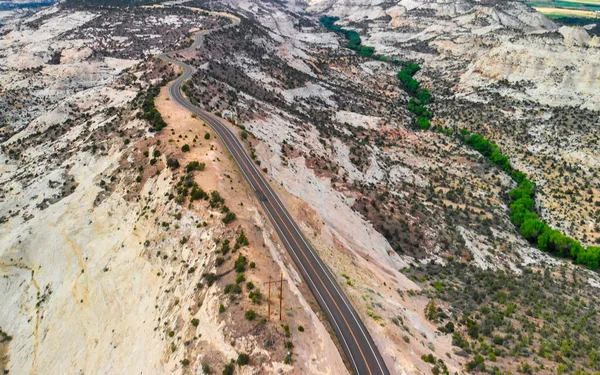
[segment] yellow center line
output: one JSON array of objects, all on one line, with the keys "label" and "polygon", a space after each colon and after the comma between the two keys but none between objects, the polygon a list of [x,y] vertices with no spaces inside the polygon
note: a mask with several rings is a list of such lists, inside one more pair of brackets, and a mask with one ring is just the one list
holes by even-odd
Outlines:
[{"label": "yellow center line", "polygon": [[[307,257],[304,251],[300,251],[300,252],[311,268],[329,296],[331,300],[337,309],[349,330],[364,361],[370,374],[372,375],[372,372],[364,354],[353,331],[347,321],[345,317],[340,308],[331,294],[328,288],[327,288],[314,267]],[[274,209],[275,213],[280,220],[283,224],[290,235],[296,246],[300,249],[302,248],[292,233],[284,219],[279,215],[278,210]],[[267,197],[266,193],[261,186],[257,179],[250,173],[251,177],[264,196]],[[246,158],[241,157],[242,161],[246,167],[250,170],[252,170],[253,166],[248,167]],[[229,137],[233,138],[232,134],[227,134],[230,131],[225,127],[225,134]],[[226,125],[218,124],[224,127]],[[236,153],[240,153],[236,149]],[[236,141],[232,141],[233,144]]]},{"label": "yellow center line", "polygon": [[[250,176],[261,192],[266,197],[267,197],[266,193],[261,186],[261,185],[252,173],[252,171],[259,173],[247,158],[245,152],[239,143],[226,126],[217,119],[212,118],[210,114],[207,113],[209,119],[217,123],[217,126],[212,128],[218,133],[217,128],[222,127],[225,136],[221,135],[222,138],[228,138],[232,144],[230,151],[232,154],[235,152],[249,171],[250,171]],[[306,255],[304,251],[300,250],[300,252],[310,267],[325,290],[339,313],[340,314],[358,349],[370,375],[373,375],[369,364],[354,333],[349,324],[345,316],[328,289],[311,262]],[[292,232],[279,213],[275,206],[271,203],[273,210],[285,227],[288,233],[292,238],[298,249],[303,248],[298,242]],[[234,146],[238,146],[242,151],[238,151]],[[262,181],[265,185],[268,183]],[[180,94],[180,90],[176,91]],[[301,235],[299,231],[297,235]],[[339,333],[343,336],[343,332]],[[266,210],[266,203],[264,203]],[[339,297],[343,299],[343,296]],[[228,148],[226,144],[224,145]],[[322,301],[326,304],[324,300]]]}]

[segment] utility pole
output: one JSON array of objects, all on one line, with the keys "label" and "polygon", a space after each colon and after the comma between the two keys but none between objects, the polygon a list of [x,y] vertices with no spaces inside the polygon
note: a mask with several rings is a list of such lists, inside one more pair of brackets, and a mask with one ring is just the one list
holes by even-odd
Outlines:
[{"label": "utility pole", "polygon": [[271,276],[269,276],[268,289],[268,297],[267,301],[268,307],[268,319],[270,322],[270,301],[271,283]]},{"label": "utility pole", "polygon": [[280,274],[280,279],[278,280],[272,280],[271,276],[269,276],[269,281],[265,284],[268,284],[268,296],[267,300],[268,308],[268,315],[267,319],[270,321],[271,314],[270,313],[271,309],[270,308],[271,284],[275,284],[278,283],[280,292],[279,295],[279,314],[280,322],[282,319],[282,312],[283,292],[283,273]]},{"label": "utility pole", "polygon": [[283,274],[281,271],[280,276],[280,314],[279,312],[280,322],[282,319],[282,309],[283,291]]}]

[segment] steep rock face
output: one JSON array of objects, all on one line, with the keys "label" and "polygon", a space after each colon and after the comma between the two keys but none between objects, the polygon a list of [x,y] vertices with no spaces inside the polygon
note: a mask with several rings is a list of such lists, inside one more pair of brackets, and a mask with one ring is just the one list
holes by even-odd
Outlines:
[{"label": "steep rock face", "polygon": [[[114,153],[112,157],[97,159],[88,154],[80,154],[72,161],[75,165],[68,169],[68,174],[79,183],[74,193],[41,212],[29,209],[32,218],[24,222],[15,218],[4,224],[0,233],[3,239],[0,258],[3,277],[0,288],[5,299],[2,308],[0,325],[13,336],[10,354],[11,371],[27,373],[94,371],[161,372],[167,368],[150,360],[163,356],[159,337],[152,337],[153,327],[146,323],[156,319],[154,295],[158,295],[161,280],[156,274],[160,270],[139,255],[144,252],[143,242],[146,235],[158,235],[158,229],[144,230],[136,227],[136,214],[129,203],[114,196],[95,208],[94,201],[102,189],[97,185],[103,174],[111,175],[122,154]],[[30,190],[20,191],[24,195],[47,194],[44,187],[34,185]],[[60,353],[70,358],[68,365],[50,353]],[[104,355],[110,351],[110,360]],[[19,191],[15,183],[13,191]],[[95,348],[88,352],[86,348]]]},{"label": "steep rock face", "polygon": [[462,76],[460,89],[465,91],[485,86],[494,81],[506,80],[510,82],[528,82],[532,84],[524,91],[528,98],[547,105],[559,106],[567,104],[592,109],[600,108],[600,92],[598,88],[600,81],[600,66],[597,61],[600,57],[600,49],[590,46],[592,40],[584,30],[564,27],[560,29],[563,40],[535,35],[507,40],[496,45],[476,59]]}]

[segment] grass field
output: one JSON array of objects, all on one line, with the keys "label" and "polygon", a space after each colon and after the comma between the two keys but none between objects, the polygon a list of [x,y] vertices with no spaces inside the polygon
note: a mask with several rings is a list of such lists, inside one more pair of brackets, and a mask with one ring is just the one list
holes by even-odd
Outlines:
[{"label": "grass field", "polygon": [[600,6],[600,0],[564,0],[561,2],[580,4],[587,4]]},{"label": "grass field", "polygon": [[600,11],[600,4],[596,3],[586,3],[578,1],[572,0],[554,0],[554,6],[558,8],[572,8],[581,10],[594,11]]},{"label": "grass field", "polygon": [[536,8],[538,7],[551,8],[555,7],[554,2],[555,1],[549,0],[532,0],[530,1],[524,0],[525,3],[532,7]]},{"label": "grass field", "polygon": [[597,18],[597,13],[593,11],[577,9],[573,9],[541,7],[535,7],[536,10],[544,14],[549,17],[555,18],[566,17],[571,17],[578,18],[576,17],[589,18]]},{"label": "grass field", "polygon": [[552,18],[569,18],[573,19],[578,18],[586,19],[595,18],[600,18],[600,0],[525,0],[523,1],[538,11]]}]

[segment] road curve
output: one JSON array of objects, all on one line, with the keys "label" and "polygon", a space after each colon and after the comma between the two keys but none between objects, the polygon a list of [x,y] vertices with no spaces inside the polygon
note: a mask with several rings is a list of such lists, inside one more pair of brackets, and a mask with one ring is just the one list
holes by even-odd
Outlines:
[{"label": "road curve", "polygon": [[[262,173],[248,156],[241,143],[220,118],[191,104],[182,94],[180,86],[194,74],[195,69],[187,64],[176,59],[177,51],[159,56],[165,61],[183,68],[183,74],[174,81],[169,88],[170,98],[203,120],[216,132],[229,151],[256,195],[262,206],[311,291],[328,318],[356,374],[365,375],[388,375],[389,373],[382,357],[368,331],[349,301],[342,291],[329,270],[306,239],[275,192],[264,178]],[[213,30],[196,33],[194,44],[186,50],[192,50],[202,44],[204,35]],[[223,28],[238,26],[240,20],[235,17],[230,17],[234,22]]]}]

